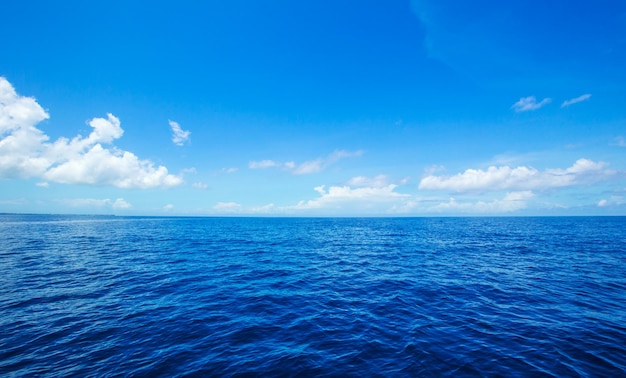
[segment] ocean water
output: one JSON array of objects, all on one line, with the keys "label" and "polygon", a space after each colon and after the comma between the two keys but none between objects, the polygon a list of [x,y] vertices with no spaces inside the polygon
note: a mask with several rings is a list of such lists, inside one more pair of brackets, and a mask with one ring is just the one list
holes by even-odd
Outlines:
[{"label": "ocean water", "polygon": [[466,218],[172,218],[23,215],[0,215],[0,376],[359,376],[411,377],[507,376],[609,377],[626,376],[626,217]]}]

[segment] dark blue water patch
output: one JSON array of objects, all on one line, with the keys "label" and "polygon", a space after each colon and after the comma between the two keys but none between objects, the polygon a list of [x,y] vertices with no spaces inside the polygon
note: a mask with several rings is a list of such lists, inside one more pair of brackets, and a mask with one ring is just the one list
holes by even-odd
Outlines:
[{"label": "dark blue water patch", "polygon": [[235,376],[244,374],[276,376],[626,376],[626,217],[518,218],[395,218],[391,219],[307,218],[178,218],[0,215],[0,373],[16,376],[119,375],[148,376]]}]

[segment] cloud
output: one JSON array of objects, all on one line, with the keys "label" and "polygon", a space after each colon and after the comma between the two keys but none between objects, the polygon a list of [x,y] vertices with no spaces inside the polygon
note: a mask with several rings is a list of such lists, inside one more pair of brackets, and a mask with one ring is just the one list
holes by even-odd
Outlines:
[{"label": "cloud", "polygon": [[264,169],[274,167],[282,165],[281,164],[271,160],[263,160],[261,161],[250,161],[248,165],[250,169]]},{"label": "cloud", "polygon": [[276,212],[277,208],[273,203],[271,203],[264,205],[250,208],[250,213],[257,214],[271,214]]},{"label": "cloud", "polygon": [[297,166],[292,163],[286,166],[292,173],[297,175],[306,174],[317,173],[321,171],[324,166],[324,160],[320,158],[315,160],[309,161],[304,162]]},{"label": "cloud", "polygon": [[272,160],[250,161],[248,165],[249,169],[256,169],[279,168],[297,175],[317,173],[341,159],[349,157],[357,157],[363,154],[362,150],[355,151],[337,150],[325,157],[315,159],[298,164],[292,161],[290,161],[283,163]]},{"label": "cloud", "polygon": [[226,173],[233,173],[238,171],[238,168],[234,167],[229,167],[227,168],[223,168],[222,167],[221,172]]},{"label": "cloud", "polygon": [[221,213],[233,214],[236,213],[241,213],[244,207],[240,204],[235,202],[219,202],[215,205],[214,205],[212,209],[216,212]]},{"label": "cloud", "polygon": [[89,123],[92,129],[91,133],[86,137],[79,135],[71,139],[62,137],[51,143],[48,136],[35,126],[40,122],[50,117],[33,98],[18,95],[10,83],[4,78],[0,76],[0,178],[22,178],[37,177],[49,181],[69,184],[110,185],[122,188],[147,188],[176,186],[182,184],[182,177],[170,174],[165,166],[155,167],[151,161],[140,159],[131,152],[118,149],[114,146],[104,147],[122,136],[124,131],[118,118],[109,113],[106,118],[93,118]]},{"label": "cloud", "polygon": [[117,198],[116,200],[112,200],[108,198],[104,199],[78,198],[75,199],[65,199],[60,201],[65,205],[73,207],[89,207],[91,208],[95,207],[100,208],[105,207],[109,207],[113,209],[127,209],[133,206],[122,198]]},{"label": "cloud", "polygon": [[462,173],[452,176],[442,176],[428,175],[421,180],[418,188],[424,190],[450,190],[459,192],[476,191],[511,190],[545,189],[555,187],[562,187],[593,182],[614,175],[615,171],[605,169],[606,164],[602,162],[596,162],[586,159],[579,159],[571,167],[564,169],[549,169],[541,171],[531,167],[521,166],[514,168],[508,166],[490,167],[486,170],[476,169],[469,169]]},{"label": "cloud", "polygon": [[385,187],[389,185],[389,179],[387,175],[382,174],[374,177],[369,178],[364,176],[358,176],[350,179],[345,183],[349,186],[360,187],[369,187],[378,188]]},{"label": "cloud", "polygon": [[623,136],[619,136],[615,138],[614,137],[614,141],[613,145],[615,145],[621,147],[626,147],[626,140]]},{"label": "cloud", "polygon": [[192,186],[197,189],[206,189],[208,188],[208,184],[201,182],[194,182]]},{"label": "cloud", "polygon": [[164,211],[168,212],[173,210],[174,209],[174,205],[172,204],[166,204],[163,208]]},{"label": "cloud", "polygon": [[602,207],[619,206],[626,204],[626,200],[624,196],[618,195],[613,195],[608,199],[604,199],[600,200],[597,204],[598,207]]},{"label": "cloud", "polygon": [[191,132],[189,131],[182,130],[182,129],[179,124],[179,123],[170,120],[169,123],[170,126],[172,131],[172,142],[177,145],[180,146],[184,145],[184,143],[188,141],[190,137]]},{"label": "cloud", "polygon": [[534,95],[529,97],[519,98],[521,99],[510,107],[516,111],[514,112],[522,112],[536,110],[548,104],[552,101],[550,98],[545,98],[538,103]]},{"label": "cloud", "polygon": [[591,98],[591,94],[584,94],[580,96],[569,100],[564,101],[561,105],[561,108],[567,107],[574,104],[585,101]]},{"label": "cloud", "polygon": [[40,187],[47,188],[49,187],[49,183],[44,181],[45,182],[39,182],[35,184],[36,186]]},{"label": "cloud", "polygon": [[305,201],[301,201],[291,208],[298,210],[302,210],[328,208],[340,208],[347,205],[354,204],[362,206],[370,207],[374,204],[394,202],[400,199],[411,197],[406,194],[401,194],[393,191],[398,185],[390,184],[382,187],[370,187],[352,188],[348,186],[332,186],[326,191],[324,184],[313,189],[320,194],[320,197],[312,200]]},{"label": "cloud", "polygon": [[518,191],[516,192],[509,192],[501,199],[496,199],[489,202],[482,201],[472,202],[457,202],[456,199],[452,198],[447,202],[436,205],[425,210],[428,212],[450,212],[473,213],[507,213],[523,209],[527,207],[527,200],[533,198],[534,194],[530,191]]}]

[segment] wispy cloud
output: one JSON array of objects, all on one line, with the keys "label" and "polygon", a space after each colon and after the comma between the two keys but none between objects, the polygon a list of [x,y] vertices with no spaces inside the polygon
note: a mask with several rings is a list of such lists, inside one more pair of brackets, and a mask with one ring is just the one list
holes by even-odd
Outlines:
[{"label": "wispy cloud", "polygon": [[452,176],[440,176],[430,175],[423,178],[419,185],[419,189],[426,190],[450,190],[459,192],[478,191],[511,190],[542,189],[569,186],[584,183],[588,183],[614,175],[615,171],[605,169],[606,164],[602,162],[596,162],[586,159],[579,159],[571,167],[564,169],[549,169],[541,171],[531,167],[521,166],[514,168],[508,166],[490,167],[486,170],[476,169],[469,169],[462,173]]},{"label": "wispy cloud", "polygon": [[284,162],[279,162],[272,160],[250,161],[248,165],[249,169],[256,169],[279,168],[296,175],[311,174],[320,172],[329,166],[344,158],[361,156],[364,152],[360,150],[356,151],[337,150],[327,156],[304,162],[298,164],[292,161]]},{"label": "wispy cloud", "polygon": [[109,113],[106,118],[93,118],[89,123],[92,129],[91,133],[86,137],[79,135],[71,139],[62,137],[53,142],[49,142],[50,138],[35,126],[49,116],[34,98],[18,95],[10,83],[4,78],[0,76],[0,178],[24,178],[37,177],[47,181],[71,184],[110,185],[122,188],[139,188],[172,187],[182,183],[182,177],[170,174],[165,166],[155,167],[150,160],[141,160],[131,152],[112,147],[102,147],[123,136],[123,130],[117,117]]},{"label": "wispy cloud", "polygon": [[626,138],[623,137],[623,136],[619,136],[615,138],[614,137],[614,141],[613,145],[615,145],[621,147],[626,147]]},{"label": "wispy cloud", "polygon": [[228,214],[233,214],[240,213],[244,210],[242,205],[238,203],[234,202],[219,202],[211,208],[214,212]]},{"label": "wispy cloud", "polygon": [[128,202],[122,198],[118,198],[114,200],[107,198],[103,199],[83,198],[75,198],[73,199],[64,199],[59,201],[67,206],[82,208],[96,208],[109,207],[113,209],[127,209],[133,206]]},{"label": "wispy cloud", "polygon": [[346,182],[346,185],[354,187],[368,187],[379,188],[388,186],[390,184],[388,176],[382,174],[374,177],[357,176],[350,179]]},{"label": "wispy cloud", "polygon": [[281,166],[282,164],[283,163],[279,163],[272,160],[263,160],[261,161],[250,161],[248,165],[249,169],[265,169],[273,167]]},{"label": "wispy cloud", "polygon": [[184,145],[184,143],[188,141],[190,137],[191,132],[189,131],[184,130],[180,127],[179,123],[170,120],[169,123],[170,126],[172,131],[172,142],[177,145],[180,146]]},{"label": "wispy cloud", "polygon": [[569,100],[564,101],[561,105],[561,108],[567,107],[574,104],[588,100],[591,98],[591,94],[584,94],[580,96]]},{"label": "wispy cloud", "polygon": [[426,212],[442,213],[447,212],[474,213],[507,213],[512,212],[526,208],[528,200],[535,196],[531,191],[508,192],[502,199],[495,199],[491,201],[459,202],[454,198],[450,198],[448,202],[440,203],[425,209]]},{"label": "wispy cloud", "polygon": [[192,184],[193,187],[197,189],[206,189],[208,188],[208,184],[201,182],[196,182]]},{"label": "wispy cloud", "polygon": [[548,104],[552,101],[550,98],[545,98],[538,103],[535,96],[528,96],[530,97],[519,98],[521,99],[510,107],[516,112],[520,112],[531,111],[536,110]]}]

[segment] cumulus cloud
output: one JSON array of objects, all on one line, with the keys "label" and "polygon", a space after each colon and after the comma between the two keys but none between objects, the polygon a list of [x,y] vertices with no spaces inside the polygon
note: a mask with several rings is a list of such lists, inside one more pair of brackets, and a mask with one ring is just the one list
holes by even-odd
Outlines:
[{"label": "cumulus cloud", "polygon": [[310,174],[320,172],[327,167],[335,163],[339,160],[344,158],[361,156],[364,152],[360,150],[356,151],[337,150],[327,156],[304,162],[298,164],[292,161],[285,162],[283,163],[272,160],[250,161],[248,165],[249,169],[256,169],[279,168],[297,175]]},{"label": "cumulus cloud", "polygon": [[448,202],[438,204],[427,209],[428,212],[450,212],[473,213],[507,213],[523,209],[527,207],[527,200],[531,199],[534,195],[531,191],[518,191],[516,192],[509,192],[501,199],[497,199],[487,202],[483,201],[469,202],[459,202],[454,198],[450,198]]},{"label": "cumulus cloud", "polygon": [[141,160],[131,152],[118,149],[114,146],[104,147],[122,136],[124,131],[118,118],[109,113],[106,118],[93,118],[89,123],[92,129],[91,133],[86,137],[79,135],[71,139],[62,137],[53,142],[49,142],[49,137],[35,126],[40,122],[50,117],[33,98],[18,95],[10,83],[4,78],[0,76],[0,178],[22,178],[37,177],[48,181],[71,184],[110,185],[122,188],[139,188],[172,187],[182,183],[182,177],[170,174],[165,166],[156,167],[150,160]]},{"label": "cumulus cloud", "polygon": [[321,196],[313,200],[301,201],[296,205],[292,209],[301,210],[340,207],[351,204],[369,205],[387,202],[387,203],[410,197],[409,195],[398,193],[393,190],[398,186],[391,184],[381,187],[370,187],[352,188],[348,186],[331,186],[327,191],[324,185],[313,188]]},{"label": "cumulus cloud", "polygon": [[545,98],[538,103],[535,96],[528,96],[530,97],[519,98],[521,99],[510,107],[516,112],[522,112],[536,110],[548,104],[552,101],[550,98]]},{"label": "cumulus cloud", "polygon": [[514,168],[508,166],[490,167],[486,170],[476,169],[469,169],[462,173],[452,176],[440,176],[430,175],[423,178],[418,187],[425,190],[450,190],[459,192],[476,191],[544,189],[556,187],[562,187],[593,182],[614,175],[615,171],[605,169],[606,164],[602,162],[596,162],[586,159],[579,159],[571,167],[564,169],[548,169],[544,171],[540,171],[532,167],[521,166]]},{"label": "cumulus cloud", "polygon": [[169,125],[170,125],[172,132],[172,142],[177,145],[180,146],[184,145],[184,143],[188,141],[190,137],[191,132],[183,130],[177,122],[169,120]]},{"label": "cumulus cloud", "polygon": [[588,100],[591,98],[591,94],[584,94],[580,96],[569,100],[564,101],[561,105],[561,108],[567,107],[574,104]]},{"label": "cumulus cloud", "polygon": [[65,205],[73,207],[88,208],[95,208],[109,207],[113,209],[127,209],[133,206],[122,198],[118,198],[114,200],[108,198],[104,199],[80,198],[70,199],[60,200]]}]

